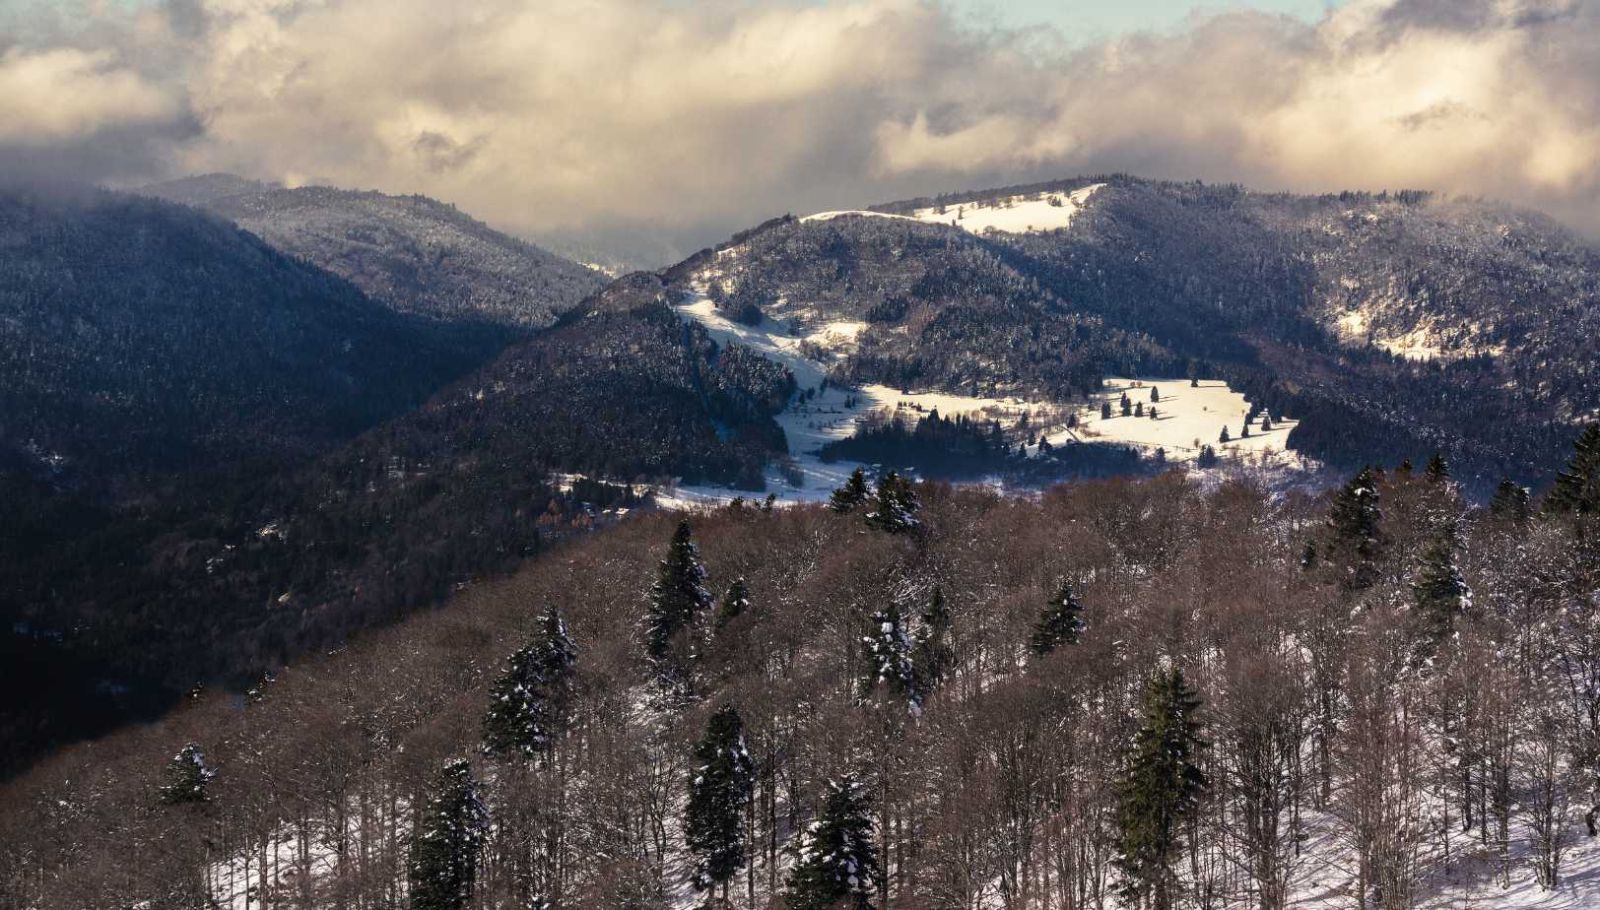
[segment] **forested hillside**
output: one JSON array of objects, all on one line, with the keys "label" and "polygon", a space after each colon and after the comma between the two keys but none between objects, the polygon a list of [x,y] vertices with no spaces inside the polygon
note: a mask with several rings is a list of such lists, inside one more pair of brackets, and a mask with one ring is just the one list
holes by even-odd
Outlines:
[{"label": "forested hillside", "polygon": [[308,261],[348,280],[376,299],[401,312],[449,321],[485,323],[520,333],[546,326],[604,283],[603,274],[494,230],[451,206],[420,195],[400,196],[316,186],[289,188],[217,174],[183,179],[146,188],[143,192],[205,209],[245,228],[282,252]]},{"label": "forested hillside", "polygon": [[0,468],[35,476],[55,485],[124,495],[186,471],[239,473],[284,457],[304,457],[417,405],[436,389],[472,368],[500,343],[489,329],[432,325],[379,306],[345,281],[284,256],[250,235],[215,218],[167,203],[85,189],[0,191]]},{"label": "forested hillside", "polygon": [[[453,589],[512,567],[551,539],[613,520],[598,513],[641,505],[629,483],[683,479],[759,490],[762,465],[784,451],[783,433],[770,419],[793,392],[793,380],[780,367],[735,348],[718,348],[664,304],[662,279],[643,274],[613,285],[556,327],[510,349],[489,366],[447,388],[421,407],[313,460],[130,509],[108,510],[39,487],[0,508],[13,544],[0,551],[6,613],[26,677],[70,678],[42,699],[16,697],[3,705],[7,736],[0,769],[21,761],[40,745],[77,732],[61,726],[76,717],[94,717],[90,730],[133,709],[158,707],[199,682],[243,685],[300,654],[340,645],[348,635],[435,603]],[[562,485],[561,472],[586,472],[617,481]]]},{"label": "forested hillside", "polygon": [[1600,426],[1588,431],[1545,498],[1508,484],[1485,510],[1469,508],[1443,459],[1416,470],[1364,471],[1322,497],[1271,496],[1248,483],[1197,484],[1177,475],[1061,486],[1034,500],[882,478],[825,506],[648,517],[549,552],[509,580],[468,589],[450,605],[283,671],[242,696],[203,692],[161,722],[63,752],[0,792],[0,891],[19,906],[324,906],[685,908],[717,896],[735,907],[1329,907],[1592,906],[1599,851],[1591,837],[1600,751]]},{"label": "forested hillside", "polygon": [[[1299,452],[1342,469],[1445,450],[1474,494],[1484,497],[1503,476],[1531,483],[1553,469],[1561,440],[1600,411],[1591,338],[1600,319],[1600,254],[1546,218],[1487,203],[1436,199],[1421,193],[1296,196],[1251,193],[1239,187],[1164,183],[1119,176],[960,194],[773,223],[699,261],[693,276],[732,318],[861,325],[832,378],[981,396],[1014,395],[1059,402],[1082,398],[1107,376],[1223,378],[1261,408],[1299,420],[1287,443]],[[993,231],[973,225],[1035,219],[1046,224]]]}]

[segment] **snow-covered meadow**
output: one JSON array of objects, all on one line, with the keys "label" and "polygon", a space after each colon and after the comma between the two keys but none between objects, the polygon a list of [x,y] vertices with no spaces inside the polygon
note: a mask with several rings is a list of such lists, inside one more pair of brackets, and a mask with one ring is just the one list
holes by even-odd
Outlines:
[{"label": "snow-covered meadow", "polygon": [[[902,390],[871,382],[850,388],[825,381],[831,366],[848,355],[867,326],[863,322],[831,320],[794,306],[784,307],[784,319],[764,318],[760,325],[744,325],[721,312],[701,288],[675,307],[682,318],[700,324],[719,344],[739,344],[790,369],[800,390],[816,390],[812,396],[797,395],[777,418],[789,444],[789,460],[768,470],[767,486],[779,502],[823,501],[859,464],[852,462],[825,462],[818,453],[825,444],[850,437],[868,414],[901,413],[910,421],[934,411],[945,417],[965,416],[996,420],[1010,429],[1026,414],[1030,427],[1054,447],[1076,441],[1126,443],[1175,463],[1194,462],[1208,444],[1221,456],[1241,456],[1279,468],[1299,463],[1287,450],[1286,439],[1295,422],[1273,415],[1270,430],[1258,418],[1244,434],[1250,404],[1223,381],[1162,378],[1111,378],[1090,402],[976,397],[931,390]],[[689,507],[723,504],[746,493],[715,486],[684,486],[657,492],[658,501],[668,506]],[[1121,416],[1120,402],[1124,392],[1145,409],[1143,416]],[[1102,418],[1102,403],[1110,403],[1112,417]],[[1224,426],[1232,438],[1227,444],[1219,441]]]},{"label": "snow-covered meadow", "polygon": [[846,216],[894,218],[932,224],[950,225],[978,235],[993,231],[1005,233],[1039,233],[1068,228],[1075,216],[1105,184],[1096,184],[1071,192],[1047,192],[1009,196],[991,200],[945,205],[916,209],[908,216],[865,210],[846,210],[817,213],[806,217],[802,221],[825,221]]}]

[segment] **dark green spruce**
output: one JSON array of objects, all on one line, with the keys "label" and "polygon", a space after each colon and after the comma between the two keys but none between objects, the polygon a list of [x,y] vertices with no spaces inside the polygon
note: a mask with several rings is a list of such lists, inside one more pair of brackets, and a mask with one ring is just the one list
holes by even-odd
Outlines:
[{"label": "dark green spruce", "polygon": [[715,892],[726,901],[729,881],[747,861],[743,819],[752,794],[754,767],[744,742],[742,719],[734,707],[729,704],[721,707],[709,719],[704,735],[694,750],[695,766],[691,777],[684,823],[686,843],[696,862],[693,883],[697,890]]},{"label": "dark green spruce", "polygon": [[208,766],[203,752],[198,744],[188,743],[176,754],[166,768],[160,794],[162,802],[175,805],[205,802],[209,799],[208,786],[216,772]]},{"label": "dark green spruce", "polygon": [[875,493],[871,501],[871,509],[866,516],[867,523],[872,527],[891,533],[903,533],[916,529],[920,523],[916,516],[920,506],[909,480],[893,472],[889,472],[878,479]]},{"label": "dark green spruce", "polygon": [[532,757],[544,752],[565,729],[570,703],[576,648],[558,611],[552,605],[543,615],[538,637],[509,658],[506,671],[491,689],[490,701],[483,723],[484,753],[495,757]]},{"label": "dark green spruce", "polygon": [[872,896],[880,873],[870,804],[863,784],[855,775],[846,775],[830,783],[821,814],[803,836],[798,858],[789,878],[785,907],[789,910],[873,910]]},{"label": "dark green spruce", "polygon": [[479,797],[477,784],[465,758],[448,761],[440,770],[431,785],[429,797],[419,817],[410,855],[410,903],[412,910],[460,910],[471,899],[475,885],[480,855],[488,824],[487,812]]},{"label": "dark green spruce", "polygon": [[1204,745],[1197,713],[1202,700],[1186,682],[1180,669],[1156,672],[1146,683],[1140,723],[1124,776],[1119,783],[1115,821],[1117,891],[1126,903],[1155,910],[1171,910],[1175,905],[1178,888],[1177,864],[1185,847],[1184,830],[1209,785],[1197,762]]},{"label": "dark green spruce", "polygon": [[1544,509],[1547,513],[1589,515],[1600,513],[1600,422],[1588,426],[1574,443],[1574,451],[1566,469],[1559,474],[1545,500]]},{"label": "dark green spruce", "polygon": [[1088,625],[1083,618],[1083,608],[1069,583],[1062,582],[1055,595],[1049,602],[1036,623],[1030,642],[1030,648],[1035,655],[1042,657],[1051,653],[1063,644],[1078,644]]},{"label": "dark green spruce", "polygon": [[712,605],[713,598],[705,583],[707,575],[693,540],[688,521],[679,521],[665,557],[659,564],[656,581],[651,589],[646,626],[646,652],[657,669],[658,679],[665,684],[685,683],[696,652],[688,635],[701,613]]},{"label": "dark green spruce", "polygon": [[828,506],[834,511],[840,513],[848,513],[865,503],[869,495],[869,491],[865,476],[864,470],[858,467],[853,471],[842,487],[833,491]]}]

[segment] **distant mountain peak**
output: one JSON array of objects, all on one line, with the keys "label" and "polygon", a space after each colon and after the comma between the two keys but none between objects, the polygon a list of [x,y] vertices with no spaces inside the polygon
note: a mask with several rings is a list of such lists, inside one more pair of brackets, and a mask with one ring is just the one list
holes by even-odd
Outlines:
[{"label": "distant mountain peak", "polygon": [[460,211],[456,206],[421,195],[396,195],[323,186],[287,187],[226,174],[208,174],[145,187],[145,194],[206,209],[252,232],[282,252],[310,262],[349,280],[375,299],[401,312],[445,321],[486,323],[520,331],[542,328],[604,284],[604,274],[496,230]]}]

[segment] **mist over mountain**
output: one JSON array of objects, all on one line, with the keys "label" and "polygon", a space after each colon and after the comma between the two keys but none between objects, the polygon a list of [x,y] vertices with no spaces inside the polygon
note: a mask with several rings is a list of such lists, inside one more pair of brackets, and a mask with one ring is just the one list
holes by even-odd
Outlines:
[{"label": "mist over mountain", "polygon": [[116,492],[123,484],[156,483],[185,472],[229,474],[243,465],[312,454],[415,406],[436,388],[475,366],[499,344],[492,328],[432,324],[385,308],[339,277],[295,260],[226,222],[168,203],[88,189],[6,190],[0,197],[0,403],[0,447],[8,460],[59,485]]},{"label": "mist over mountain", "polygon": [[521,331],[544,327],[602,283],[605,277],[591,269],[494,230],[450,206],[422,196],[397,196],[316,186],[291,188],[216,173],[145,187],[143,193],[205,209],[252,232],[283,253],[299,258],[347,279],[375,299],[401,312],[447,321],[484,323]]}]

